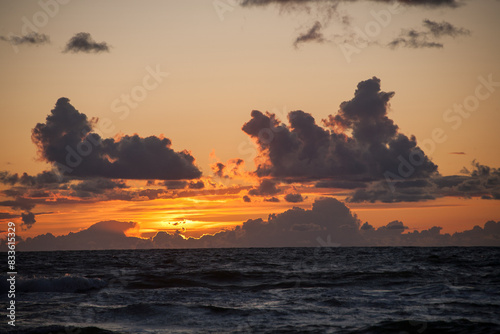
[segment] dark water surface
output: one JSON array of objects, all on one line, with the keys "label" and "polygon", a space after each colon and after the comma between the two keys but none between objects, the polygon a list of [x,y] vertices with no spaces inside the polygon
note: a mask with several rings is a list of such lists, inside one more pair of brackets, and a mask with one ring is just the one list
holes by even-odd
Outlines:
[{"label": "dark water surface", "polygon": [[16,328],[8,327],[4,309],[8,303],[6,276],[1,276],[2,332],[27,333],[209,333],[500,333],[500,248],[317,248],[226,249],[33,252],[17,253]]}]

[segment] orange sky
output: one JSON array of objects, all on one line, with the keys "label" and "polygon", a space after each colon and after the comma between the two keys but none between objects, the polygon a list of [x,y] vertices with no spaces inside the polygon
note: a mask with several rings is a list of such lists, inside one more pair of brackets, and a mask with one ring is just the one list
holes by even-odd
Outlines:
[{"label": "orange sky", "polygon": [[[358,52],[346,58],[340,41],[352,32],[378,22],[373,14],[389,10],[389,4],[366,1],[341,3],[335,15],[349,18],[351,26],[344,26],[335,21],[329,23],[317,8],[310,12],[281,9],[277,6],[243,7],[228,2],[232,9],[221,13],[212,2],[190,1],[179,2],[147,1],[72,2],[57,6],[57,13],[50,15],[36,2],[3,1],[0,5],[0,49],[1,171],[33,175],[52,168],[52,162],[41,159],[30,133],[37,123],[44,123],[59,97],[67,97],[79,112],[99,120],[93,130],[105,138],[121,138],[126,135],[152,136],[171,139],[174,151],[189,150],[202,174],[203,189],[166,190],[161,179],[147,185],[145,180],[123,180],[128,188],[116,189],[88,198],[69,195],[64,190],[54,191],[52,198],[71,198],[72,203],[40,203],[28,210],[9,206],[11,184],[0,185],[2,190],[0,211],[6,219],[21,222],[20,215],[29,211],[35,213],[36,223],[19,235],[30,237],[49,232],[58,235],[79,231],[105,219],[140,222],[140,235],[150,236],[157,231],[173,232],[180,229],[188,237],[232,228],[248,219],[265,218],[270,214],[283,212],[295,206],[309,209],[316,198],[329,195],[345,202],[352,194],[353,189],[315,188],[313,181],[289,183],[277,178],[280,193],[267,196],[251,196],[251,203],[242,199],[263,180],[252,173],[256,167],[254,159],[259,151],[254,141],[242,129],[252,110],[269,111],[286,124],[289,111],[302,110],[311,114],[320,126],[321,120],[337,113],[342,102],[352,99],[357,84],[374,76],[380,78],[383,91],[396,93],[389,103],[388,115],[406,136],[413,135],[442,176],[457,175],[474,160],[485,166],[499,168],[500,88],[483,87],[480,92],[488,94],[473,110],[451,120],[449,110],[477,95],[478,88],[490,75],[495,83],[500,81],[500,42],[496,34],[500,27],[496,16],[500,9],[499,1],[468,2],[459,8],[404,7]],[[475,193],[472,197],[442,194],[426,201],[391,203],[345,203],[363,221],[378,227],[398,219],[411,229],[421,230],[440,225],[445,233],[467,230],[491,220],[500,220],[499,201],[481,199],[482,193]],[[387,43],[411,28],[424,32],[423,19],[450,23],[469,32],[440,38],[443,47],[386,47]],[[78,32],[89,32],[96,41],[109,43],[109,53],[61,53],[69,39]],[[27,20],[35,23],[36,33],[50,35],[50,42],[42,45],[13,45],[6,37],[25,34]],[[242,159],[245,165],[233,179],[217,177],[211,167],[216,162],[227,163],[228,159]],[[323,23],[322,39],[293,46],[294,39],[308,30],[315,21]],[[110,195],[147,190],[161,190],[160,198],[135,197],[127,200],[110,199]],[[138,87],[149,87],[144,97],[130,105],[123,102],[123,96],[137,91]],[[292,204],[283,198],[290,193],[300,193],[305,201]],[[166,73],[157,79],[151,78],[151,71]],[[46,16],[47,20],[37,24],[33,18]],[[263,202],[274,195],[281,202]],[[434,41],[429,33],[424,39]],[[71,185],[83,181],[76,178]]]}]

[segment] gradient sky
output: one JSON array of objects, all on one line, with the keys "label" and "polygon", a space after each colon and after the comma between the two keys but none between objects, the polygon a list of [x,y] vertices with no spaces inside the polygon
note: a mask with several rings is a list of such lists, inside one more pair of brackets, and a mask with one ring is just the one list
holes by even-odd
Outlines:
[{"label": "gradient sky", "polygon": [[[472,160],[493,169],[499,166],[500,87],[496,87],[459,125],[442,119],[448,109],[474,95],[481,82],[491,76],[494,82],[500,82],[499,1],[449,1],[457,6],[400,5],[383,27],[373,15],[396,8],[393,2],[363,1],[322,1],[282,6],[274,5],[244,6],[235,1],[70,1],[64,5],[55,1],[1,1],[0,6],[0,78],[1,142],[0,169],[11,173],[35,175],[52,168],[52,163],[42,159],[31,138],[32,129],[39,123],[44,123],[59,98],[66,97],[75,108],[89,118],[98,118],[97,129],[105,119],[113,129],[100,136],[118,140],[125,135],[168,137],[175,151],[189,150],[202,174],[204,188],[172,191],[167,198],[120,200],[94,194],[86,198],[53,192],[27,211],[8,205],[7,201],[24,197],[33,199],[21,185],[3,184],[0,211],[5,221],[21,221],[20,215],[32,211],[37,222],[18,234],[26,238],[49,232],[57,236],[78,231],[100,221],[113,220],[138,222],[140,227],[128,233],[149,238],[160,230],[174,232],[183,226],[182,234],[195,237],[235,227],[248,219],[265,218],[272,213],[279,213],[296,206],[308,209],[318,197],[331,196],[343,201],[352,196],[354,189],[316,188],[314,181],[289,183],[283,178],[273,178],[282,191],[275,195],[281,202],[263,202],[271,196],[250,196],[252,202],[246,203],[242,198],[263,179],[254,174],[257,145],[242,129],[252,110],[269,111],[285,124],[288,112],[301,109],[315,118],[317,124],[337,112],[341,103],[352,99],[358,83],[376,76],[380,79],[382,92],[396,92],[390,101],[388,115],[406,136],[414,135],[419,146],[439,127],[446,138],[432,150],[422,146],[423,152],[437,165],[440,176],[460,175],[464,167],[472,171]],[[500,220],[500,201],[481,199],[498,191],[495,187],[490,193],[439,193],[434,199],[390,203],[374,202],[345,203],[362,221],[378,227],[395,220],[401,221],[412,231],[441,226],[446,234],[466,230],[490,220]],[[456,30],[435,37],[428,33],[422,40],[442,43],[442,47],[408,46],[388,47],[389,43],[412,29],[425,34],[425,19],[438,23],[449,22]],[[157,68],[169,74],[125,115],[116,111],[112,104],[141,84],[150,71]],[[79,32],[89,33],[94,40],[109,45],[109,52],[63,52],[69,40]],[[215,175],[210,165],[238,158],[244,160],[244,167],[236,178],[221,178]],[[347,58],[341,49],[347,45],[355,45],[356,32],[376,24],[380,28],[358,52]],[[26,36],[28,21],[39,33],[50,37],[50,43],[13,45],[12,35]],[[129,188],[107,190],[112,192],[166,189],[161,180],[123,180]],[[311,29],[317,21],[322,25],[320,35],[294,46],[294,40]],[[297,203],[286,202],[284,195],[299,192],[305,200]],[[8,189],[25,190],[24,195],[9,196]],[[70,181],[74,185],[87,178]]]}]

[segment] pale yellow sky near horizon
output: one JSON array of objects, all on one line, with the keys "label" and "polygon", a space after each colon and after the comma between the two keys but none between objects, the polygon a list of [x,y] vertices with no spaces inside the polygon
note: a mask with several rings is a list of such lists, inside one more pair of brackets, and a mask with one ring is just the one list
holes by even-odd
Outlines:
[{"label": "pale yellow sky near horizon", "polygon": [[[500,40],[497,36],[500,26],[497,17],[500,12],[500,1],[466,1],[462,7],[436,9],[412,7],[392,16],[389,24],[373,37],[373,43],[352,56],[350,63],[335,42],[301,44],[297,49],[293,47],[293,39],[308,27],[314,18],[301,13],[281,11],[277,7],[246,8],[229,4],[232,9],[225,12],[221,21],[213,1],[72,1],[59,6],[58,12],[36,29],[50,36],[51,43],[46,45],[12,47],[8,42],[0,41],[0,111],[1,170],[33,174],[49,169],[49,165],[36,160],[36,148],[31,141],[31,129],[39,122],[43,122],[59,97],[68,97],[75,108],[90,118],[109,119],[114,129],[104,136],[112,137],[118,134],[163,135],[172,140],[174,150],[190,150],[205,175],[210,175],[211,151],[222,161],[232,158],[244,158],[247,170],[253,170],[251,142],[241,129],[253,109],[275,112],[282,121],[288,112],[299,109],[312,114],[317,123],[337,111],[340,103],[351,99],[358,82],[376,76],[381,79],[383,91],[395,91],[389,115],[406,135],[415,135],[419,144],[432,137],[434,129],[441,128],[447,138],[432,151],[424,150],[438,166],[442,175],[456,174],[475,159],[485,166],[500,167],[498,144],[500,140],[500,86],[455,128],[443,119],[446,110],[474,95],[482,77],[500,82]],[[394,50],[377,44],[387,43],[403,29],[422,29],[422,19],[448,22],[471,31],[471,35],[443,38],[444,48],[399,48]],[[31,21],[45,11],[38,2],[1,1],[0,6],[0,36],[20,35],[26,20]],[[169,72],[126,117],[113,111],[113,102],[141,86],[149,68]],[[89,32],[97,42],[105,41],[111,45],[110,53],[90,54],[62,53],[67,41],[77,32]],[[352,18],[352,26],[363,28],[374,19],[372,12],[388,9],[388,4],[361,2],[341,5],[338,10]],[[327,39],[341,32],[341,27],[334,24],[324,32]],[[495,212],[493,202],[487,212]]]}]

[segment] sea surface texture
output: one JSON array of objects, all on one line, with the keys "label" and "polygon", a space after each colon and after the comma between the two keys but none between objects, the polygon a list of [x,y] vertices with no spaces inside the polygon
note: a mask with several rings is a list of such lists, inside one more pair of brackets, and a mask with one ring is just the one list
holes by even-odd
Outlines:
[{"label": "sea surface texture", "polygon": [[312,248],[150,250],[27,252],[17,254],[16,327],[8,326],[4,311],[8,302],[6,276],[2,276],[2,332],[15,333],[298,333],[500,333],[500,248],[319,248]]}]

